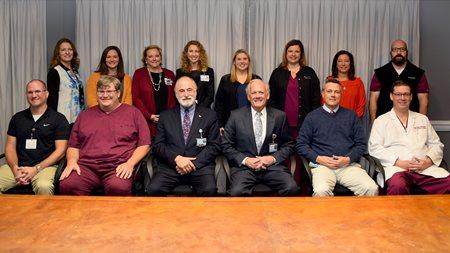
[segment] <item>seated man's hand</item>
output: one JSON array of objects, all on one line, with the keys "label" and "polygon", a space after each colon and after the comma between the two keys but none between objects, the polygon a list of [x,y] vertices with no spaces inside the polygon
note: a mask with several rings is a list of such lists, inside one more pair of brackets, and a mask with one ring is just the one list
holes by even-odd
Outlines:
[{"label": "seated man's hand", "polygon": [[324,166],[329,168],[330,169],[337,169],[340,167],[339,160],[332,157],[326,156],[318,156],[316,159],[316,163]]},{"label": "seated man's hand", "polygon": [[342,156],[333,156],[333,159],[337,162],[339,166],[338,166],[339,168],[348,166],[349,165],[351,160],[350,161],[350,157]]},{"label": "seated man's hand", "polygon": [[24,178],[26,175],[22,169],[21,167],[16,166],[14,170],[13,171],[14,176],[17,184],[21,185],[25,185],[30,184]]},{"label": "seated man's hand", "polygon": [[270,166],[275,163],[275,158],[272,156],[268,155],[266,156],[257,156],[257,158],[259,158],[262,164],[262,169],[266,169]]},{"label": "seated man's hand", "polygon": [[179,174],[184,175],[190,173],[194,170],[195,170],[195,165],[191,162],[197,158],[191,157],[184,157],[180,155],[179,155],[175,158],[176,168],[176,169]]},{"label": "seated man's hand", "polygon": [[25,182],[30,183],[33,178],[37,173],[37,169],[34,167],[24,166],[20,168],[23,173],[22,181],[23,180]]},{"label": "seated man's hand", "polygon": [[417,171],[419,172],[424,170],[433,165],[433,161],[428,156],[422,159],[416,158],[415,158],[412,164],[412,167],[408,168],[411,170]]},{"label": "seated man's hand", "polygon": [[394,166],[396,166],[406,170],[409,170],[415,166],[416,161],[412,160],[403,160],[397,159],[394,164]]},{"label": "seated man's hand", "polygon": [[134,166],[126,162],[121,164],[116,168],[116,176],[122,179],[129,179],[132,175],[134,168]]},{"label": "seated man's hand", "polygon": [[245,165],[251,169],[257,171],[263,168],[263,164],[260,158],[256,157],[253,158],[249,157],[245,160]]},{"label": "seated man's hand", "polygon": [[68,164],[62,173],[60,179],[59,179],[60,181],[68,177],[73,170],[79,175],[81,174],[81,171],[78,164],[76,162],[74,163],[68,163]]}]

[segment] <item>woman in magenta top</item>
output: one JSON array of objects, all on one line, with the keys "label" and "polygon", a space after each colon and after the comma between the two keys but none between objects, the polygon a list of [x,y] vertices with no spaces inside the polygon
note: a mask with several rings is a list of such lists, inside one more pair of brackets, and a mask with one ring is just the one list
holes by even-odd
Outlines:
[{"label": "woman in magenta top", "polygon": [[173,72],[165,68],[161,68],[162,56],[162,52],[161,48],[155,45],[152,45],[144,48],[142,60],[144,67],[137,69],[133,75],[132,88],[132,97],[133,105],[135,106],[141,111],[149,126],[152,139],[156,134],[156,125],[159,120],[159,113],[165,110],[172,108],[176,105],[176,101],[174,93],[175,76]]},{"label": "woman in magenta top", "polygon": [[269,105],[286,112],[291,134],[294,139],[297,137],[301,124],[308,113],[320,106],[321,97],[320,92],[320,84],[317,76],[314,70],[310,67],[306,66],[304,48],[301,40],[291,40],[286,45],[283,54],[282,63],[272,72],[269,83],[271,92],[269,101]]}]

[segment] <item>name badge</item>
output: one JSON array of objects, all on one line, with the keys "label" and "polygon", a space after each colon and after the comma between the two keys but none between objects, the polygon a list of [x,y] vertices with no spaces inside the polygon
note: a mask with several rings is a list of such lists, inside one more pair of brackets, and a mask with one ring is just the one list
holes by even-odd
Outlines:
[{"label": "name badge", "polygon": [[196,138],[196,146],[199,147],[205,147],[207,143],[207,139],[205,138]]},{"label": "name badge", "polygon": [[272,134],[272,143],[269,144],[269,153],[273,153],[277,151],[278,151],[278,146],[276,142],[275,144],[275,140],[277,136],[276,134]]},{"label": "name badge", "polygon": [[26,139],[26,144],[25,148],[28,149],[33,150],[31,149],[36,149],[37,147],[37,139]]},{"label": "name badge", "polygon": [[278,147],[277,143],[270,143],[269,146],[269,153],[273,153],[277,151],[278,151]]},{"label": "name badge", "polygon": [[200,138],[196,138],[196,146],[199,147],[205,147],[207,143],[207,139],[202,137],[203,133],[203,130],[201,129],[199,129]]},{"label": "name badge", "polygon": [[200,81],[207,82],[209,82],[210,81],[209,76],[210,75],[200,75]]},{"label": "name badge", "polygon": [[164,78],[164,81],[167,86],[172,86],[173,85],[173,81],[172,80],[168,78]]}]

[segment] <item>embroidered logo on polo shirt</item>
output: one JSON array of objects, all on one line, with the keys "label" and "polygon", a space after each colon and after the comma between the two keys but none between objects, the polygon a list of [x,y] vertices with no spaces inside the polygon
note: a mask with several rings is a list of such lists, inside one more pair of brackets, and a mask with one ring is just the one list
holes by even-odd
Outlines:
[{"label": "embroidered logo on polo shirt", "polygon": [[311,76],[305,76],[307,75],[303,76],[305,80],[306,79],[312,79]]},{"label": "embroidered logo on polo shirt", "polygon": [[414,80],[417,79],[413,76],[409,76],[406,78]]},{"label": "embroidered logo on polo shirt", "polygon": [[417,129],[426,129],[426,126],[415,126],[412,128]]},{"label": "embroidered logo on polo shirt", "polygon": [[51,125],[49,124],[45,124],[44,122],[43,127],[46,127]]}]

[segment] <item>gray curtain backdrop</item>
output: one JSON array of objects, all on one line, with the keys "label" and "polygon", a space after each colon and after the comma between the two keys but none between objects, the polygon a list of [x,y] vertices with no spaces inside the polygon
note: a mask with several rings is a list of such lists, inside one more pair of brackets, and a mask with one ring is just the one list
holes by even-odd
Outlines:
[{"label": "gray curtain backdrop", "polygon": [[0,147],[2,154],[4,149],[9,121],[13,114],[28,107],[25,94],[25,85],[29,80],[37,78],[45,81],[47,72],[46,51],[46,10],[45,1],[35,0],[0,0],[0,58],[1,62],[0,67]]},{"label": "gray curtain backdrop", "polygon": [[[76,44],[81,60],[81,78],[85,81],[97,66],[103,49],[109,45],[116,45],[121,49],[124,59],[126,72],[132,75],[136,69],[142,66],[141,59],[144,47],[151,44],[158,44],[163,50],[163,65],[173,71],[179,67],[180,54],[187,41],[194,39],[201,41],[208,53],[210,66],[216,71],[216,88],[222,75],[229,73],[233,53],[240,48],[247,49],[251,55],[254,72],[267,81],[272,71],[281,61],[284,45],[291,39],[299,39],[304,43],[306,56],[308,65],[315,69],[321,81],[330,74],[332,58],[338,50],[345,49],[355,54],[356,74],[362,78],[367,88],[374,69],[389,61],[390,41],[400,38],[408,42],[410,60],[417,64],[419,60],[419,0],[214,0],[76,0]],[[5,63],[0,66],[0,128],[1,132],[0,145],[4,149],[7,127],[10,117],[27,106],[24,94],[24,86],[31,78],[41,78],[45,80],[47,71],[46,52],[46,26],[45,1],[35,0],[0,0],[1,25],[0,38],[0,58]]]}]

